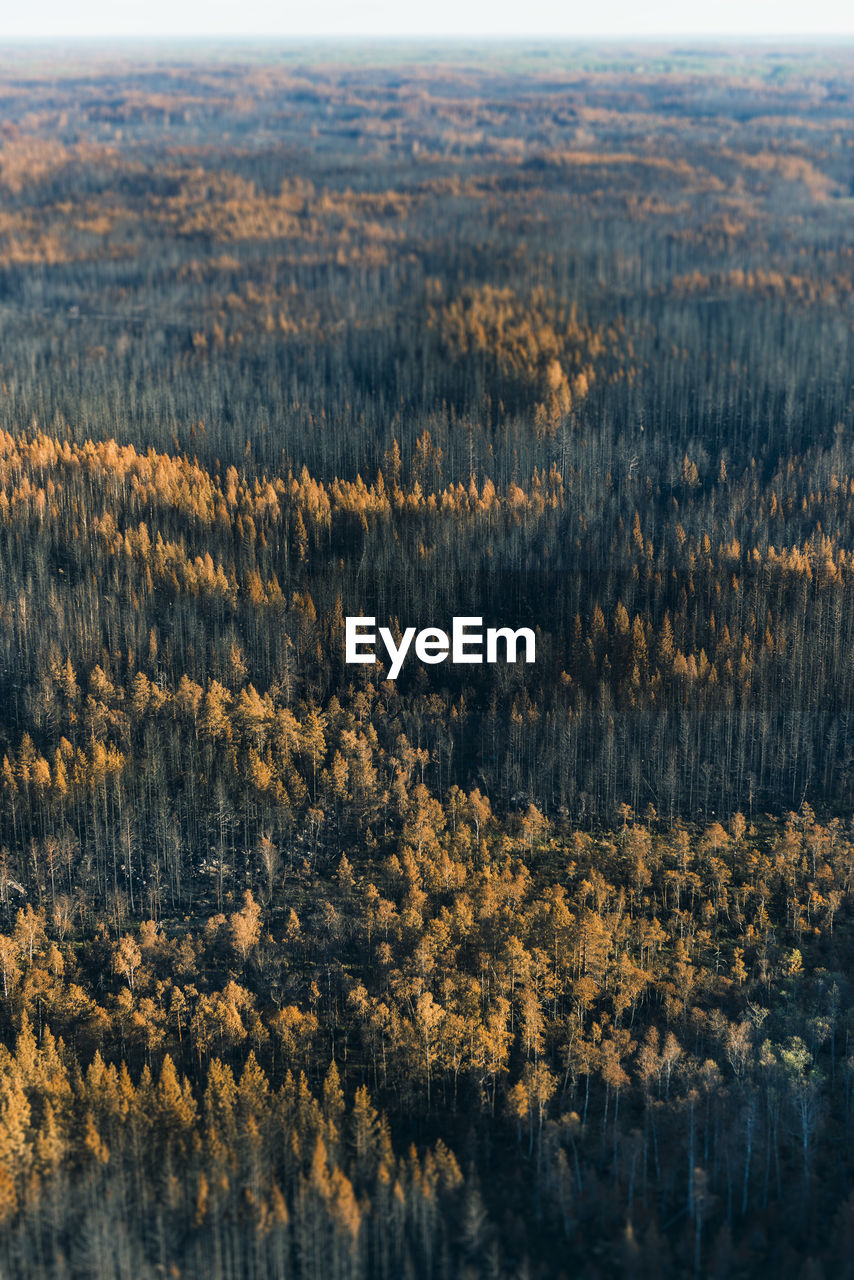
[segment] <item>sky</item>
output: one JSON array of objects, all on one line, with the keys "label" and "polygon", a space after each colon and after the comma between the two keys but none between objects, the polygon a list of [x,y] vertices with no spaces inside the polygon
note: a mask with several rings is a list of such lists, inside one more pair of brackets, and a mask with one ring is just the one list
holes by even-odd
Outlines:
[{"label": "sky", "polygon": [[729,36],[779,38],[854,35],[854,0],[711,0],[523,0],[277,0],[124,0],[35,0],[19,5],[6,0],[0,20],[0,39],[139,36],[272,36],[287,37],[330,36],[558,36],[569,38],[647,36]]}]

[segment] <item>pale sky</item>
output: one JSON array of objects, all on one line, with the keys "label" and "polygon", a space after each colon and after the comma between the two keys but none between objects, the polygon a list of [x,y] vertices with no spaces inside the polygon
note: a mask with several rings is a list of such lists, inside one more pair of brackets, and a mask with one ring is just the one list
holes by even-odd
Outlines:
[{"label": "pale sky", "polygon": [[22,37],[173,36],[270,35],[284,37],[329,36],[553,36],[586,38],[596,36],[705,36],[812,37],[854,35],[854,0],[699,0],[564,0],[386,0],[219,0],[33,0],[29,3],[0,0],[0,41]]}]

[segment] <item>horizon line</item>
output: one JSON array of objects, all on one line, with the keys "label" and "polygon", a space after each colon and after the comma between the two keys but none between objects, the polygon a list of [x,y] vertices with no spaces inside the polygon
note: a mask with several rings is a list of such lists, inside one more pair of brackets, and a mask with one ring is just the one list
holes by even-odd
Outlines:
[{"label": "horizon line", "polygon": [[274,40],[286,44],[353,42],[363,44],[442,42],[446,43],[509,44],[524,42],[559,42],[572,45],[685,41],[701,43],[746,44],[804,43],[813,46],[841,40],[854,43],[854,29],[819,32],[796,31],[770,32],[681,31],[641,32],[634,31],[575,34],[557,31],[508,32],[504,33],[393,32],[381,33],[343,32],[292,33],[264,30],[245,32],[229,31],[200,33],[188,30],[172,32],[141,32],[113,31],[78,33],[59,32],[50,34],[31,32],[0,35],[0,47],[23,43],[47,45],[72,42],[77,45],[114,41],[131,43],[189,41],[207,43],[224,41],[242,43],[264,40]]}]

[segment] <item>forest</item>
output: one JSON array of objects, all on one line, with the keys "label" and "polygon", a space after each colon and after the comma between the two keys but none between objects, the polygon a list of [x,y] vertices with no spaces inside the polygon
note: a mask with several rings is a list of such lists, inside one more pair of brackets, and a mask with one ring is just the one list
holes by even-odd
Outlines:
[{"label": "forest", "polygon": [[[828,48],[345,44],[51,49],[0,45],[0,1275],[3,1279],[458,1280],[829,1279],[854,1274],[854,313],[854,51]],[[536,634],[536,661],[456,666],[345,662],[345,619],[362,615],[394,635],[468,615]]]}]

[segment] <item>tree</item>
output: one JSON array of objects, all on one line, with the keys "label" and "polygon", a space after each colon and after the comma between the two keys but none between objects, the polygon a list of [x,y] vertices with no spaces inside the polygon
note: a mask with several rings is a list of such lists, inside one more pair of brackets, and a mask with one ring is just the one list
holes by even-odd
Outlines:
[{"label": "tree", "polygon": [[249,953],[258,943],[261,929],[261,909],[255,901],[250,890],[244,892],[244,904],[241,910],[232,914],[229,918],[229,930],[232,944],[241,957],[244,966]]},{"label": "tree", "polygon": [[135,979],[142,961],[142,954],[136,942],[131,936],[126,934],[118,941],[113,950],[114,966],[117,973],[124,977],[130,991],[134,992]]}]

